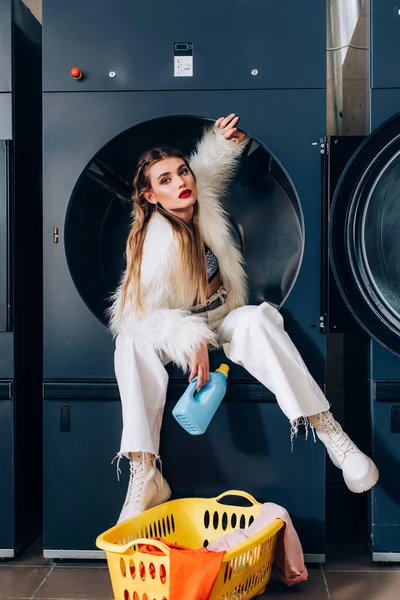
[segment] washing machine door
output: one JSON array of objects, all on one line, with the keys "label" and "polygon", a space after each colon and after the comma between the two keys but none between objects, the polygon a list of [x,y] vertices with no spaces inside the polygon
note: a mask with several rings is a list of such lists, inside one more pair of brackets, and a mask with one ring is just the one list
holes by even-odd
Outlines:
[{"label": "washing machine door", "polygon": [[346,304],[356,319],[371,336],[390,350],[400,355],[400,115],[397,115],[374,132],[363,142],[348,164],[337,186],[331,207],[329,231],[329,246],[331,262],[335,278]]},{"label": "washing machine door", "polygon": [[[188,156],[209,122],[199,117],[165,117],[142,123],[127,130],[112,140],[95,155],[82,173],[71,195],[65,222],[65,249],[69,270],[80,296],[96,317],[107,326],[106,310],[111,295],[117,287],[125,267],[125,247],[132,220],[131,185],[132,173],[138,158],[145,148],[166,145],[178,148]],[[229,191],[229,216],[231,231],[237,245],[245,255],[252,302],[258,304],[266,300],[278,306],[284,303],[296,280],[303,253],[302,213],[296,193],[284,171],[268,151],[253,140],[246,149],[239,172]]]}]

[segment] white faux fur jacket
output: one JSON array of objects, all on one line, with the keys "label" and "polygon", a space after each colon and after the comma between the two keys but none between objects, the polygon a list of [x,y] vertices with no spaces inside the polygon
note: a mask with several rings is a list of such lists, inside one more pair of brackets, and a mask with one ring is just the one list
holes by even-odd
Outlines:
[{"label": "white faux fur jacket", "polygon": [[[192,296],[179,297],[172,284],[174,270],[178,263],[178,243],[168,222],[162,215],[155,213],[150,221],[144,243],[141,271],[141,288],[145,314],[139,317],[134,314],[128,300],[120,319],[121,284],[113,296],[110,311],[110,329],[115,337],[120,333],[136,336],[148,336],[157,350],[163,352],[177,365],[185,371],[195,350],[204,342],[210,345],[218,345],[215,335],[200,316],[189,312],[194,300]],[[229,221],[221,201],[230,180],[236,172],[238,161],[247,141],[237,144],[226,140],[218,129],[213,126],[206,130],[189,160],[197,181],[200,225],[203,240],[218,259],[221,277],[227,293],[227,306],[230,311],[247,303],[247,282],[244,266],[244,258],[231,237]]]}]

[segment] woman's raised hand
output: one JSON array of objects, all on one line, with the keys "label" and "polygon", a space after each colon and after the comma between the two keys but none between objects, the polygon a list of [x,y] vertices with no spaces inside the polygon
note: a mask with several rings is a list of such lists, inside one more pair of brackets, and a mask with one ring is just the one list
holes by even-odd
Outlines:
[{"label": "woman's raised hand", "polygon": [[191,361],[191,371],[189,377],[189,381],[190,383],[197,374],[197,381],[196,390],[198,390],[209,381],[210,377],[209,366],[209,358],[207,344],[205,343],[193,354]]},{"label": "woman's raised hand", "polygon": [[238,144],[244,140],[246,136],[246,134],[240,131],[235,127],[238,122],[240,118],[233,113],[226,117],[220,117],[215,123],[215,127],[219,128],[221,132],[227,140],[230,140],[234,143]]}]

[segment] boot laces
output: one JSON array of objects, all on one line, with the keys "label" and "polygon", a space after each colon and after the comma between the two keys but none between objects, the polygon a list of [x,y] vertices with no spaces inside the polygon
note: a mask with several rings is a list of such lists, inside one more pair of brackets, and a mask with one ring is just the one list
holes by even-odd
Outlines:
[{"label": "boot laces", "polygon": [[321,424],[321,429],[323,433],[326,433],[329,439],[336,450],[343,456],[349,451],[356,449],[355,446],[348,436],[337,424],[332,415],[325,420]]},{"label": "boot laces", "polygon": [[144,478],[144,466],[143,461],[136,463],[131,460],[130,463],[130,479],[129,481],[127,495],[125,504],[128,504],[133,497],[134,502],[138,502],[137,501],[143,488]]}]

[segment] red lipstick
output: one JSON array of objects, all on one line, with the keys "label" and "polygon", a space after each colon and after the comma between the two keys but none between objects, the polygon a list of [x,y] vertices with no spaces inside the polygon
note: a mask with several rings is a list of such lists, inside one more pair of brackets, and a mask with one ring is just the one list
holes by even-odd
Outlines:
[{"label": "red lipstick", "polygon": [[179,198],[188,198],[191,194],[192,193],[191,190],[186,188],[187,189],[181,190],[183,191],[179,194]]}]

